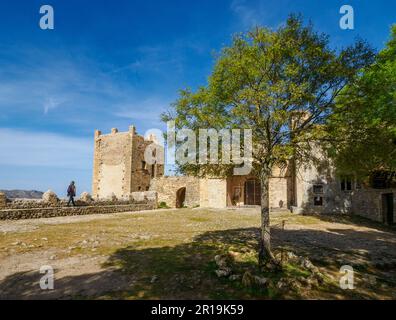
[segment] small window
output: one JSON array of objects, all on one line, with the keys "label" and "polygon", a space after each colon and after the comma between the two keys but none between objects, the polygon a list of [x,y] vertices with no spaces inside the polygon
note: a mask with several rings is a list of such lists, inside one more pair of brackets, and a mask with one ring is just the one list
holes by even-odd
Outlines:
[{"label": "small window", "polygon": [[313,188],[313,193],[316,194],[323,194],[323,185],[321,185],[317,184],[319,185],[314,185]]},{"label": "small window", "polygon": [[145,170],[146,168],[146,162],[144,161],[142,161],[142,170]]},{"label": "small window", "polygon": [[140,187],[139,185],[138,190],[141,191],[141,186]]},{"label": "small window", "polygon": [[351,191],[352,189],[352,179],[350,178],[342,178],[341,181],[341,190],[344,191]]},{"label": "small window", "polygon": [[323,197],[319,196],[315,196],[314,199],[314,206],[323,206]]},{"label": "small window", "polygon": [[155,167],[154,163],[151,167],[151,177],[154,178],[155,178]]}]

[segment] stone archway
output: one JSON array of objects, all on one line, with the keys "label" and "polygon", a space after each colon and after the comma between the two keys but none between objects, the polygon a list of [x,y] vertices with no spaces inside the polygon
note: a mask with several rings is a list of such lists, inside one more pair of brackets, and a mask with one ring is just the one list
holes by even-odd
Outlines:
[{"label": "stone archway", "polygon": [[176,193],[176,208],[183,208],[185,204],[186,192],[186,187],[183,187],[179,189],[178,190]]}]

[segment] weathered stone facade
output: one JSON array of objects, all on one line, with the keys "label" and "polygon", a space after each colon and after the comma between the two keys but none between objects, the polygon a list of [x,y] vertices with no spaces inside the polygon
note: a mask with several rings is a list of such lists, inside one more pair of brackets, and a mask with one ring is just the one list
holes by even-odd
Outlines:
[{"label": "weathered stone facade", "polygon": [[144,154],[147,146],[155,142],[152,136],[148,141],[136,133],[135,127],[131,126],[128,132],[120,132],[116,129],[112,129],[111,134],[106,135],[102,135],[100,131],[95,131],[94,161],[93,168],[93,181],[92,192],[94,198],[106,198],[114,195],[120,199],[125,197],[129,197],[130,193],[149,190],[150,180],[155,177],[163,176],[164,172],[164,166],[159,164],[149,165],[145,162],[145,158]]},{"label": "weathered stone facade", "polygon": [[[95,134],[95,147],[93,193],[95,198],[104,198],[114,196],[120,199],[128,198],[133,191],[149,190],[158,192],[158,202],[171,207],[192,207],[199,206],[203,207],[222,208],[229,206],[259,205],[261,200],[261,184],[254,176],[233,176],[226,179],[210,178],[203,179],[183,176],[164,177],[164,167],[160,165],[146,166],[144,159],[144,153],[147,146],[155,142],[151,139],[147,140],[136,134],[134,127],[130,127],[129,132],[119,133],[115,128],[110,135],[102,135],[98,130]],[[285,168],[274,167],[269,182],[269,201],[271,209],[289,209],[296,213],[335,214],[358,214],[377,221],[390,221],[389,214],[393,214],[392,221],[395,222],[396,208],[394,190],[374,190],[360,186],[355,181],[345,182],[343,187],[342,181],[336,177],[335,171],[329,160],[324,157],[318,146],[313,145],[312,152],[316,155],[317,161],[313,164],[307,164],[297,167],[292,160]],[[388,196],[384,201],[384,194]]]},{"label": "weathered stone facade", "polygon": [[393,223],[396,223],[396,189],[379,189],[363,188],[355,191],[351,193],[352,212],[357,215],[379,222],[388,224],[386,213],[386,207],[382,198],[386,195],[392,195],[393,201]]},{"label": "weathered stone facade", "polygon": [[[323,161],[316,165],[309,165],[299,168],[296,175],[296,192],[295,190],[296,201],[295,205],[291,206],[292,212],[308,214],[312,213],[317,214],[351,214],[358,215],[379,222],[388,224],[392,224],[396,222],[396,189],[376,189],[360,184],[357,180],[352,178],[344,179],[337,177],[333,166],[326,159],[322,159]],[[389,196],[391,204],[384,203],[384,196]],[[392,219],[388,219],[388,215],[392,215]],[[393,212],[388,213],[389,210]]]},{"label": "weathered stone facade", "polygon": [[[260,183],[254,176],[234,176],[227,179],[227,206],[256,205],[260,203],[261,199],[261,188]],[[275,167],[272,171],[272,176],[269,180],[269,196],[270,208],[275,209],[288,209],[293,203],[293,176],[290,170],[286,168],[282,169]],[[251,185],[253,181],[253,193],[249,191],[249,182]],[[254,199],[248,199],[253,196]]]},{"label": "weathered stone facade", "polygon": [[[186,206],[191,207],[200,206],[200,179],[194,177],[180,176],[169,177],[155,178],[151,180],[150,190],[158,192],[158,201],[159,203],[163,202],[168,206],[173,208]],[[183,189],[184,191],[184,198],[183,195]]]},{"label": "weathered stone facade", "polygon": [[219,208],[223,208],[227,206],[227,179],[206,178],[208,179],[200,179],[200,206],[204,207]]}]

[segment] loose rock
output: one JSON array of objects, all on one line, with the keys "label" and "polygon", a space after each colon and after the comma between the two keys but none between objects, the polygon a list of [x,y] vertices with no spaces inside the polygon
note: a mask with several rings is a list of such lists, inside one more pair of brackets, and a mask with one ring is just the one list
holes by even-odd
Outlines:
[{"label": "loose rock", "polygon": [[246,287],[251,287],[255,282],[255,280],[251,273],[248,271],[246,271],[243,276],[242,279],[242,284]]},{"label": "loose rock", "polygon": [[231,273],[232,272],[230,268],[223,268],[225,269],[220,269],[215,271],[217,276],[220,277],[228,277]]}]

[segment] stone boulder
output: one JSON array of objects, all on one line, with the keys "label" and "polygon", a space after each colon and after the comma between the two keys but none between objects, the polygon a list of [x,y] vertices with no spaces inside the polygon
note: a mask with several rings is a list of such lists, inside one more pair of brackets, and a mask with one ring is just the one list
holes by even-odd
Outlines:
[{"label": "stone boulder", "polygon": [[246,287],[252,287],[255,283],[255,279],[253,275],[248,271],[246,271],[243,276],[242,279],[242,285]]},{"label": "stone boulder", "polygon": [[57,205],[59,203],[59,199],[55,193],[53,191],[49,190],[48,191],[44,193],[42,198],[43,202],[44,202],[51,205]]},{"label": "stone boulder", "polygon": [[145,197],[148,201],[157,203],[158,199],[158,193],[155,191],[146,191],[145,193]]},{"label": "stone boulder", "polygon": [[136,202],[144,202],[145,200],[145,196],[144,192],[132,192],[131,195],[131,199]]},{"label": "stone boulder", "polygon": [[140,202],[148,202],[146,201],[157,203],[158,199],[158,193],[155,191],[144,191],[140,192],[132,192],[130,195],[130,199],[131,201]]},{"label": "stone boulder", "polygon": [[113,193],[107,197],[106,200],[106,201],[117,202],[118,200],[117,196]]},{"label": "stone boulder", "polygon": [[228,267],[227,258],[225,256],[221,255],[216,255],[214,258],[215,262],[219,269],[225,268]]},{"label": "stone boulder", "polygon": [[214,258],[214,260],[218,268],[219,269],[215,271],[218,277],[227,277],[232,273],[232,269],[229,266],[229,262],[230,262],[227,256],[220,255],[216,255]]},{"label": "stone boulder", "polygon": [[260,287],[267,287],[267,286],[269,283],[269,279],[264,277],[256,276],[254,276],[254,280],[256,285]]},{"label": "stone boulder", "polygon": [[86,203],[90,203],[94,201],[94,200],[91,195],[87,192],[83,192],[80,196],[79,200]]},{"label": "stone boulder", "polygon": [[232,272],[233,271],[229,268],[223,268],[225,269],[220,269],[215,271],[216,275],[220,278],[221,277],[228,277]]}]

